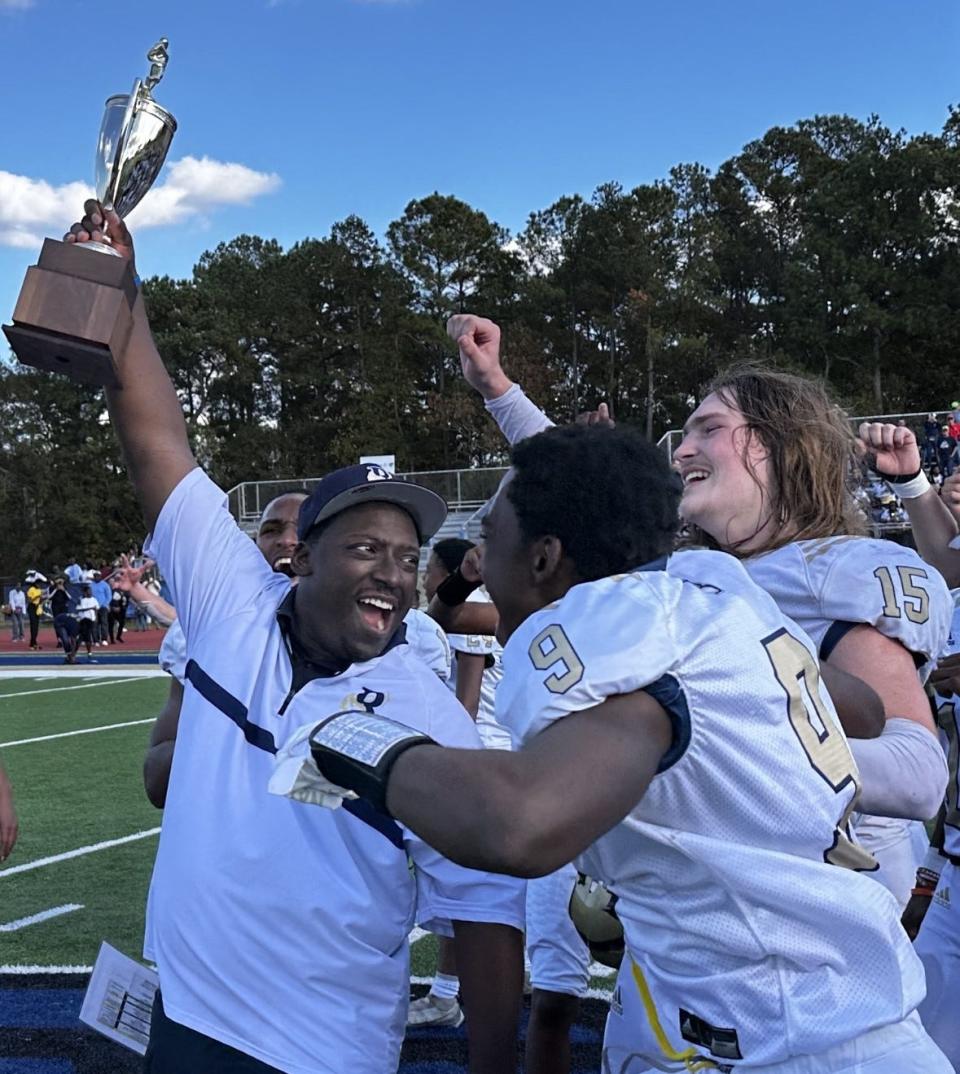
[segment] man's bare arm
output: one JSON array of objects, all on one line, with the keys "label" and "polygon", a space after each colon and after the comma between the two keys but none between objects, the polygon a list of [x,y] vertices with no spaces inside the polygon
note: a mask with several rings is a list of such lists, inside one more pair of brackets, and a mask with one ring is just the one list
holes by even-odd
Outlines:
[{"label": "man's bare arm", "polygon": [[164,809],[176,739],[183,696],[183,687],[178,680],[171,678],[169,694],[165,705],[158,716],[151,730],[149,745],[144,761],[143,770],[144,785],[148,799],[157,808]]},{"label": "man's bare arm", "polygon": [[600,706],[559,719],[518,752],[457,750],[424,744],[400,754],[388,778],[387,805],[390,812],[448,858],[469,867],[527,877],[544,875],[567,863],[627,815],[644,794],[672,740],[671,720],[657,702],[642,691],[607,699]]},{"label": "man's bare arm", "polygon": [[[887,477],[902,502],[910,521],[917,549],[922,558],[942,574],[951,588],[960,587],[960,550],[948,546],[958,535],[958,524],[949,506],[954,501],[960,485],[951,478],[945,482],[942,497],[923,474],[920,454],[914,433],[909,428],[880,422],[860,424],[859,437],[867,452],[874,456],[877,472]],[[910,475],[917,475],[907,483],[895,480]]]},{"label": "man's bare arm", "polygon": [[[147,528],[152,530],[163,504],[181,479],[197,465],[191,451],[181,405],[152,338],[141,294],[134,307],[134,326],[120,366],[121,388],[106,390],[107,404],[141,508]],[[104,212],[96,201],[86,201],[83,219],[72,227],[65,239],[69,242],[99,241],[106,235],[118,253],[132,261],[134,256],[132,239],[122,220],[113,212]]]}]

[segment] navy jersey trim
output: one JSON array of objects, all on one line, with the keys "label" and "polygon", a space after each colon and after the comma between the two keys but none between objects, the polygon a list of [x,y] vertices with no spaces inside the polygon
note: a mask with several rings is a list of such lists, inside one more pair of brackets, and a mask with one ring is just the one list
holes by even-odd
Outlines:
[{"label": "navy jersey trim", "polygon": [[[201,696],[238,726],[249,744],[273,755],[278,752],[273,734],[249,720],[247,707],[203,671],[194,659],[189,659],[186,668],[186,676]],[[399,825],[389,817],[379,812],[368,802],[361,800],[345,800],[343,804],[344,810],[381,834],[400,850],[404,848],[403,833]]]},{"label": "navy jersey trim", "polygon": [[342,805],[343,809],[377,831],[390,841],[397,849],[404,850],[404,839],[402,829],[393,819],[377,810],[367,801],[363,799],[345,799]]},{"label": "navy jersey trim", "polygon": [[665,709],[671,721],[673,732],[673,741],[658,765],[657,774],[665,772],[682,758],[689,745],[692,732],[689,709],[685,695],[677,679],[670,675],[663,675],[656,681],[643,687],[643,691],[647,693]]},{"label": "navy jersey trim", "polygon": [[834,648],[849,631],[860,624],[848,621],[835,621],[828,629],[820,645],[819,658],[822,662],[828,660]]},{"label": "navy jersey trim", "polygon": [[234,697],[201,669],[194,659],[189,659],[186,668],[186,677],[205,699],[238,726],[249,744],[272,754],[277,754],[276,744],[272,733],[248,720],[248,711],[241,701]]}]

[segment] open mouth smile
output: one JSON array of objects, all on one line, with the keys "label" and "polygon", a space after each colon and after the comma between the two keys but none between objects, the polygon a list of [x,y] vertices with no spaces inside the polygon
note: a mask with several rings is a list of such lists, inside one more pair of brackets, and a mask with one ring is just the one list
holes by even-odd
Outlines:
[{"label": "open mouth smile", "polygon": [[379,634],[386,634],[391,625],[397,608],[396,602],[390,598],[379,596],[363,596],[357,601],[362,619],[373,630]]}]

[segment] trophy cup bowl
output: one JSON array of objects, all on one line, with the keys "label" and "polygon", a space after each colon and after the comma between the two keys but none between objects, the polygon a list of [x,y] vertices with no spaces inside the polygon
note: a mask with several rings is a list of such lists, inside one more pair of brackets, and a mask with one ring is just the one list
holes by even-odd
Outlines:
[{"label": "trophy cup bowl", "polygon": [[[115,95],[106,101],[97,147],[95,165],[95,184],[97,200],[107,209],[114,209],[120,217],[125,217],[143,198],[155,181],[162,167],[177,127],[175,117],[155,102],[142,82],[138,78],[130,95]],[[86,248],[115,253],[106,243],[83,243]]]},{"label": "trophy cup bowl", "polygon": [[[29,268],[13,314],[13,323],[2,328],[18,361],[49,371],[62,372],[82,383],[120,386],[118,364],[130,334],[139,287],[131,265],[106,242],[68,243],[45,239],[37,265]],[[161,170],[177,126],[174,117],[154,100],[151,92],[163,76],[167,61],[167,41],[164,37],[146,54],[152,65],[145,79],[137,79],[130,94],[112,96],[107,100],[97,145],[95,175],[96,197],[104,207],[124,217],[142,200]],[[89,250],[115,255],[109,258],[89,257]]]}]

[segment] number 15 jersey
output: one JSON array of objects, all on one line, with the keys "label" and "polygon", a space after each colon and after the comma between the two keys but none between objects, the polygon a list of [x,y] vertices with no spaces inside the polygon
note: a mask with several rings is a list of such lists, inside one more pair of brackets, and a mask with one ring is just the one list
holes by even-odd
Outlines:
[{"label": "number 15 jersey", "polygon": [[659,701],[674,722],[674,741],[647,791],[632,811],[581,855],[580,867],[616,893],[630,960],[621,971],[621,986],[639,989],[647,1017],[635,1026],[636,1052],[665,1070],[684,1070],[699,1057],[727,1069],[780,1062],[792,1056],[814,1054],[880,1026],[900,1021],[918,1005],[924,990],[922,969],[906,938],[892,896],[857,870],[874,868],[874,861],[850,836],[848,819],[858,792],[857,769],[829,698],[819,681],[814,645],[730,555],[692,550],[646,570],[575,586],[557,603],[530,616],[509,640],[504,653],[504,678],[497,695],[498,715],[521,744],[567,715],[594,707],[610,696],[644,689]]}]

